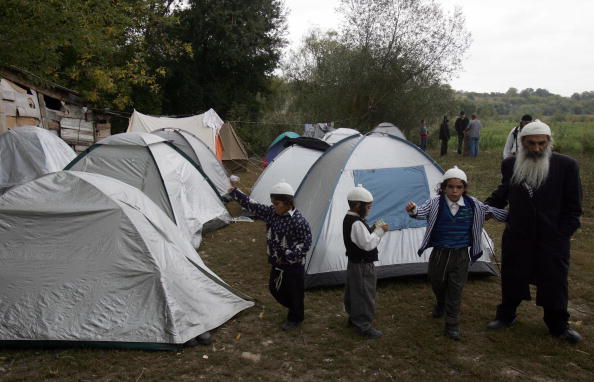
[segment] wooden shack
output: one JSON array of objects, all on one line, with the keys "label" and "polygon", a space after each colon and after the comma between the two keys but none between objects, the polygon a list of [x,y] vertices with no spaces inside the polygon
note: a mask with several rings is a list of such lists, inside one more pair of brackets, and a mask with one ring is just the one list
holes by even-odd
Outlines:
[{"label": "wooden shack", "polygon": [[15,68],[0,68],[0,134],[17,126],[30,125],[42,127],[59,136],[78,152],[83,151],[98,140],[111,135],[111,129],[110,116],[92,110],[78,93],[69,89],[54,84],[45,86],[41,86],[30,80],[31,76]]}]

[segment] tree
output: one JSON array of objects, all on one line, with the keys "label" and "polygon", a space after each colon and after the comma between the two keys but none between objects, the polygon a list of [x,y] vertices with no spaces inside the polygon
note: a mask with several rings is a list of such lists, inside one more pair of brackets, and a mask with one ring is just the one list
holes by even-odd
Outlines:
[{"label": "tree", "polygon": [[[125,109],[131,105],[134,89],[140,89],[151,94],[158,94],[157,78],[164,73],[162,69],[151,67],[147,61],[151,45],[147,44],[146,35],[152,33],[155,37],[163,25],[174,21],[170,12],[180,2],[173,0],[131,0],[123,1],[101,0],[51,0],[39,1],[17,0],[3,0],[0,9],[0,62],[4,65],[12,65],[37,75],[31,80],[44,82],[49,81],[80,91],[85,98],[99,106]],[[170,51],[177,49],[176,41],[168,41]]]},{"label": "tree", "polygon": [[163,66],[167,68],[167,76],[161,81],[164,91],[163,111],[169,114],[186,114],[204,110],[213,107],[221,114],[230,117],[258,116],[261,105],[258,100],[261,94],[267,92],[273,70],[277,67],[285,41],[283,37],[286,27],[284,13],[281,0],[189,0],[189,7],[175,12],[180,22],[169,30],[170,35],[183,41],[191,46],[191,54],[169,60],[163,60]]},{"label": "tree", "polygon": [[343,124],[365,130],[382,121],[392,121],[405,130],[415,127],[420,119],[442,118],[443,114],[453,108],[453,91],[442,83],[457,71],[463,53],[468,45],[470,36],[464,28],[464,18],[458,8],[451,14],[445,14],[433,0],[342,0],[341,11],[344,17],[340,31],[323,34],[315,32],[308,37],[299,51],[293,55],[285,68],[285,73],[296,94],[295,107],[302,111],[305,118],[312,121],[344,120]]}]

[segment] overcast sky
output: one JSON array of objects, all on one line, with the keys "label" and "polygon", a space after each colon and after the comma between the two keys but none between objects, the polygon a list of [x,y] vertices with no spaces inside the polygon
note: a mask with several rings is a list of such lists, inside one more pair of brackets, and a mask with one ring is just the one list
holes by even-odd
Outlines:
[{"label": "overcast sky", "polygon": [[[445,11],[451,12],[456,5],[460,6],[466,18],[466,26],[472,35],[472,42],[466,52],[462,68],[450,82],[454,89],[481,92],[504,92],[511,87],[519,89],[530,88],[544,88],[553,93],[568,96],[575,92],[594,91],[594,0],[437,0]],[[313,27],[323,29],[336,29],[340,18],[335,10],[340,0],[284,0],[289,11],[288,20],[290,48],[297,47],[306,33]]]}]

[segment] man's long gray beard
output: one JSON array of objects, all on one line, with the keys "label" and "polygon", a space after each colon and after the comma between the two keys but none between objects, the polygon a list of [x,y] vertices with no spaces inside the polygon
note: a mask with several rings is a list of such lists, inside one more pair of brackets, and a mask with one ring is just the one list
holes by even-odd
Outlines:
[{"label": "man's long gray beard", "polygon": [[513,175],[511,180],[513,184],[522,184],[524,183],[533,189],[537,189],[545,183],[549,172],[550,158],[552,154],[552,146],[550,143],[542,153],[542,154],[536,157],[531,155],[522,145],[517,153],[514,168]]}]

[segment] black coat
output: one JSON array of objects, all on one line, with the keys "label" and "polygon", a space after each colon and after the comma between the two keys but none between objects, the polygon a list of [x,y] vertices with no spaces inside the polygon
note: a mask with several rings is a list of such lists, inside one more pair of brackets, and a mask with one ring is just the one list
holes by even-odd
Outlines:
[{"label": "black coat", "polygon": [[439,140],[444,140],[446,141],[450,139],[450,136],[449,125],[447,121],[445,121],[441,123],[440,127],[439,136]]},{"label": "black coat", "polygon": [[502,290],[504,298],[518,299],[530,299],[528,282],[538,286],[537,305],[558,309],[566,309],[568,294],[567,278],[570,252],[570,238],[580,225],[582,191],[577,161],[567,156],[553,153],[550,162],[549,174],[544,184],[530,197],[528,190],[522,185],[510,184],[516,157],[506,158],[501,164],[502,182],[485,202],[495,207],[502,208],[509,204],[509,215],[502,239]]},{"label": "black coat", "polygon": [[456,132],[459,137],[463,137],[464,135],[464,131],[467,127],[469,123],[469,119],[466,117],[460,118],[462,117],[458,117],[455,122],[455,128]]}]

